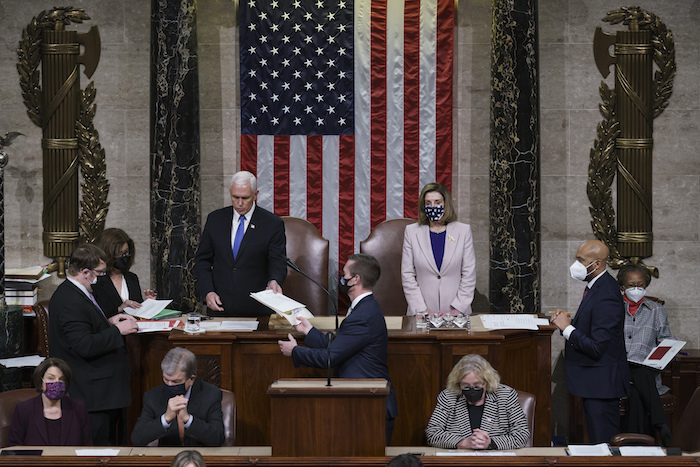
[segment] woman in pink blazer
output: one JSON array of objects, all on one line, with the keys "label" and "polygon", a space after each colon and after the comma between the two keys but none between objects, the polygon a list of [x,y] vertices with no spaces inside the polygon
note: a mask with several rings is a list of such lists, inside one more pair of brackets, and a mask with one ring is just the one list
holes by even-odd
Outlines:
[{"label": "woman in pink blazer", "polygon": [[476,281],[475,266],[475,259],[470,226],[456,221],[457,217],[453,206],[450,192],[443,185],[436,183],[429,183],[421,191],[418,206],[418,222],[405,227],[401,269],[403,287],[408,306],[407,315],[413,315],[422,311],[440,311],[457,310],[467,315],[471,314],[471,304],[473,300]]}]

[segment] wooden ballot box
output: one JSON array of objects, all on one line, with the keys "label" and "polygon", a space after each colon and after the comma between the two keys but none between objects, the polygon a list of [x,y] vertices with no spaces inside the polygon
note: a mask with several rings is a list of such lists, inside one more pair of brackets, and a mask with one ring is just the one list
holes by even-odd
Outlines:
[{"label": "wooden ballot box", "polygon": [[277,380],[269,386],[267,393],[271,398],[271,443],[273,456],[306,457],[339,456],[384,456],[386,439],[386,399],[390,391],[390,383],[384,379],[331,379],[331,386],[327,386],[327,380],[318,378],[291,378]]}]

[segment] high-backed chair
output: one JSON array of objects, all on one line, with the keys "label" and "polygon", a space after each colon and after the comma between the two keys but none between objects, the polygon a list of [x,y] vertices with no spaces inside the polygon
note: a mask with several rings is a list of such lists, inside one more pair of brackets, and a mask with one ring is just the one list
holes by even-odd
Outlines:
[{"label": "high-backed chair", "polygon": [[374,256],[379,262],[381,269],[381,275],[373,291],[375,297],[385,315],[406,315],[407,305],[403,291],[401,279],[401,261],[404,232],[406,226],[416,222],[415,219],[400,218],[385,221],[375,227],[367,238],[360,242],[360,252]]},{"label": "high-backed chair", "polygon": [[530,435],[526,444],[526,447],[532,447],[534,443],[534,424],[536,400],[535,396],[530,393],[518,390],[516,390],[518,396],[518,400],[525,414]]},{"label": "high-backed chair", "polygon": [[49,301],[42,301],[32,306],[32,308],[36,315],[38,340],[37,353],[42,356],[48,357],[49,349],[49,328],[48,315]]},{"label": "high-backed chair", "polygon": [[[281,217],[285,224],[287,257],[305,273],[316,280],[328,290],[329,246],[329,241],[321,236],[317,228],[305,219],[293,217]],[[306,305],[309,310],[315,315],[328,315],[328,297],[324,291],[311,281],[297,272],[288,267],[288,274],[282,286],[286,295]]]},{"label": "high-backed chair", "polygon": [[14,412],[15,406],[19,403],[27,400],[38,395],[35,389],[18,389],[0,393],[0,448],[9,446],[8,438],[9,436],[9,430]]},{"label": "high-backed chair", "polygon": [[236,424],[236,402],[234,393],[228,390],[222,389],[222,408],[224,427],[224,433],[225,437],[223,446],[235,446]]}]

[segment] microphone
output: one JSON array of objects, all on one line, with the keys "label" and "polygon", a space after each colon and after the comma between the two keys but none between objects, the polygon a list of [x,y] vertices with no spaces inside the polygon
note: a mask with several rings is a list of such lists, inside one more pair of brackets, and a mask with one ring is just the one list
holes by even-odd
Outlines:
[{"label": "microphone", "polygon": [[331,345],[333,338],[333,333],[329,332],[327,335],[328,340],[327,349],[327,369],[328,373],[327,380],[327,385],[325,386],[329,387],[332,386],[331,381],[332,372],[331,361]]},{"label": "microphone", "polygon": [[326,293],[330,300],[333,306],[335,313],[335,331],[337,332],[339,326],[338,321],[338,310],[336,302],[333,298],[329,291],[324,287],[317,281],[308,275],[299,268],[290,258],[285,256],[286,263],[290,268],[299,273],[306,278],[311,281],[319,287]]}]

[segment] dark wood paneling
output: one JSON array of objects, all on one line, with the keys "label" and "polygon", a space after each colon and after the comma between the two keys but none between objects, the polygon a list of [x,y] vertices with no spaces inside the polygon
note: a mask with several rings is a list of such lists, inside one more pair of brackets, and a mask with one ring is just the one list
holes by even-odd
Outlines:
[{"label": "dark wood paneling", "polygon": [[[423,431],[435,406],[438,393],[444,388],[447,376],[455,363],[464,355],[474,353],[485,356],[499,372],[504,383],[518,389],[533,393],[537,399],[535,422],[535,446],[549,446],[551,437],[550,338],[553,327],[549,326],[538,331],[499,331],[481,333],[416,331],[413,317],[405,317],[403,329],[389,332],[389,371],[397,396],[399,413],[392,438],[393,447],[425,444]],[[131,430],[141,409],[141,400],[137,395],[161,383],[160,361],[169,348],[179,345],[192,350],[207,367],[206,374],[200,374],[204,379],[215,382],[220,381],[220,387],[235,392],[237,404],[237,446],[271,445],[270,422],[271,418],[270,399],[266,392],[270,384],[279,378],[300,377],[326,377],[326,372],[320,369],[294,368],[292,360],[281,355],[277,341],[286,338],[289,329],[269,330],[265,319],[258,331],[251,333],[210,333],[189,336],[180,331],[133,336],[128,340],[134,370],[132,377],[133,402],[129,412]],[[215,375],[216,359],[220,362],[220,380]],[[303,336],[294,333],[301,344]]]}]

